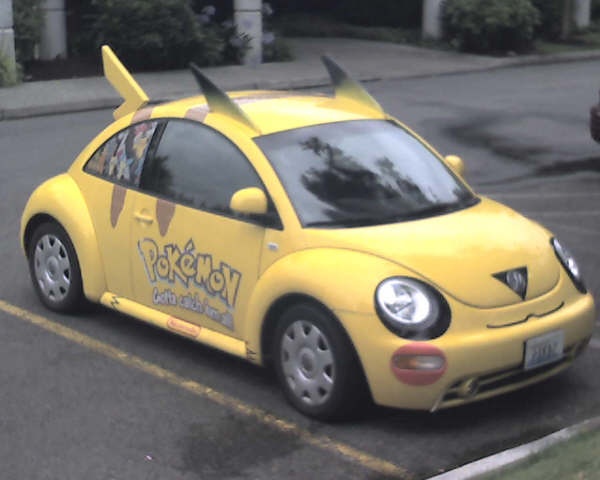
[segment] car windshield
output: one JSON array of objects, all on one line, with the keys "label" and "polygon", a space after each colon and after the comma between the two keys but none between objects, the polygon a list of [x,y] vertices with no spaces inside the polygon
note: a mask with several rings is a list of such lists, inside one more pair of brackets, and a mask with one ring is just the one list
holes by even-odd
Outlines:
[{"label": "car windshield", "polygon": [[428,217],[458,210],[475,204],[478,200],[422,142],[391,121],[379,120],[358,120],[312,126],[266,135],[255,139],[273,166],[287,192],[303,227],[346,227],[385,224]]}]

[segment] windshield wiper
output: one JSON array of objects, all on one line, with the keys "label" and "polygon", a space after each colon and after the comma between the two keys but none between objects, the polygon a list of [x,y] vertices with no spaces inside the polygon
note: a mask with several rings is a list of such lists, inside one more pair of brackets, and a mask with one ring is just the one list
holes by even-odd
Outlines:
[{"label": "windshield wiper", "polygon": [[338,219],[324,220],[305,223],[303,226],[306,228],[315,227],[336,227],[336,228],[369,226],[376,225],[381,223],[381,218],[366,218],[354,218]]},{"label": "windshield wiper", "polygon": [[453,212],[475,205],[480,200],[474,196],[467,199],[449,203],[442,203],[431,205],[422,209],[400,214],[396,214],[377,217],[369,217],[334,219],[309,222],[303,225],[305,228],[310,227],[327,227],[346,228],[357,227],[379,225],[419,219]]}]

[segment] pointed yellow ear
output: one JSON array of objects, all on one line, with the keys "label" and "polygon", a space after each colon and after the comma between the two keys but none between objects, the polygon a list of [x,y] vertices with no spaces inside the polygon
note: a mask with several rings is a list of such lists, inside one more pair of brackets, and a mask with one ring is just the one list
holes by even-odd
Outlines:
[{"label": "pointed yellow ear", "polygon": [[120,107],[113,112],[114,119],[118,119],[128,114],[136,111],[147,103],[149,99],[147,95],[124,66],[109,46],[105,45],[101,47],[104,72],[106,78],[124,100]]}]

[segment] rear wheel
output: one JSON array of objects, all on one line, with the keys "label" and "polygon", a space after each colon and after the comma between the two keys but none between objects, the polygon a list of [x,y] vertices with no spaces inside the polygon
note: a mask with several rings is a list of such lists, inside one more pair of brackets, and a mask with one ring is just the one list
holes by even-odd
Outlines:
[{"label": "rear wheel", "polygon": [[363,372],[353,346],[342,328],[334,318],[317,306],[310,304],[298,304],[285,311],[275,331],[273,355],[275,366],[279,381],[288,399],[298,410],[307,415],[322,420],[344,418],[355,412],[363,403],[366,397],[366,390]]},{"label": "rear wheel", "polygon": [[55,223],[43,223],[37,227],[31,239],[28,255],[30,274],[34,287],[41,300],[49,309],[59,312],[72,312],[80,306],[83,300],[83,292],[81,274],[76,252],[68,235],[62,227]]}]

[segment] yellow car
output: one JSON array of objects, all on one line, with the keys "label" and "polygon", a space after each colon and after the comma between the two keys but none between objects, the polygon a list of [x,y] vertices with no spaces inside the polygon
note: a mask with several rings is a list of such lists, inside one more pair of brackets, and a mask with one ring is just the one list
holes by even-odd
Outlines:
[{"label": "yellow car", "polygon": [[286,397],[302,413],[323,420],[350,414],[371,397],[379,405],[432,411],[486,398],[539,381],[564,370],[586,346],[592,334],[596,311],[571,254],[549,231],[495,201],[475,194],[464,181],[462,160],[452,155],[444,158],[408,128],[384,112],[378,103],[330,59],[323,58],[335,90],[334,96],[266,91],[223,93],[192,65],[192,70],[204,94],[154,106],[107,45],[103,49],[105,75],[124,99],[111,124],[86,146],[67,172],[42,183],[32,194],[23,213],[20,237],[35,288],[45,306],[59,312],[73,311],[84,298],[260,365],[272,364]]}]

